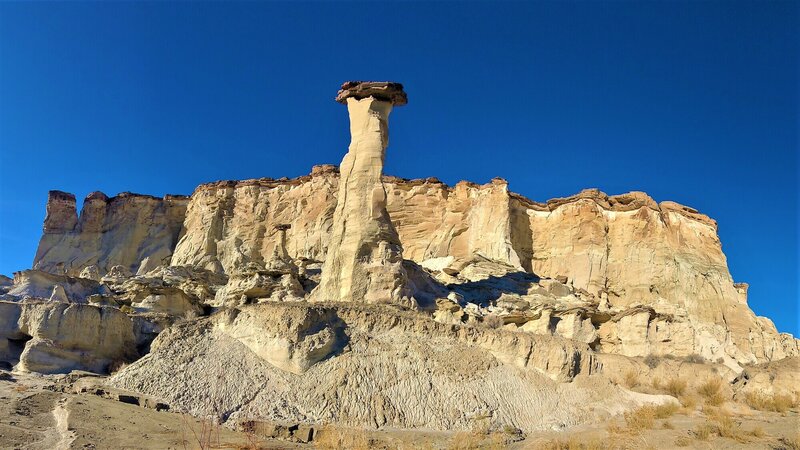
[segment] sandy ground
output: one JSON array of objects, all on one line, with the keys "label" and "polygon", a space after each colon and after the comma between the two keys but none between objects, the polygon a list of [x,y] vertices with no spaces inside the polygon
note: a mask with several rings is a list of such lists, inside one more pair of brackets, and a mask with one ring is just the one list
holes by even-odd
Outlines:
[{"label": "sandy ground", "polygon": [[[781,414],[754,411],[732,403],[727,407],[736,429],[743,431],[747,438],[738,440],[711,435],[705,439],[698,436],[696,430],[710,421],[700,408],[692,412],[683,411],[666,419],[659,419],[652,428],[638,433],[609,431],[609,425],[622,424],[621,420],[601,425],[576,427],[568,430],[536,433],[516,442],[508,432],[486,433],[395,430],[370,431],[346,429],[330,430],[328,436],[319,435],[316,445],[262,439],[222,427],[214,427],[209,448],[245,449],[250,448],[280,449],[321,447],[325,448],[430,449],[508,448],[519,449],[627,448],[631,449],[666,448],[719,449],[797,449],[800,414],[795,410]],[[13,379],[0,379],[0,449],[199,449],[204,423],[179,413],[158,411],[86,393],[74,393],[75,377],[12,374]],[[761,431],[754,436],[749,433],[757,429]]]},{"label": "sandy ground", "polygon": [[[14,381],[0,380],[0,448],[6,449],[199,449],[204,423],[182,414],[163,412],[104,398],[91,394],[78,394],[60,391],[70,383],[62,377],[13,374]],[[267,441],[221,427],[215,427],[211,437],[202,441],[212,441],[214,448],[247,448],[254,442],[258,448],[302,448],[300,444],[275,440]]]}]

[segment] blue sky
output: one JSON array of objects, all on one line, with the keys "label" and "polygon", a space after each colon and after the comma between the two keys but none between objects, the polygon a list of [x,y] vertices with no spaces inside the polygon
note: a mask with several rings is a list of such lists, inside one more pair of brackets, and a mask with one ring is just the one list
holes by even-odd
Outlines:
[{"label": "blue sky", "polygon": [[332,100],[340,82],[351,79],[398,80],[406,85],[410,105],[394,111],[386,172],[408,178],[435,176],[451,184],[463,179],[484,183],[496,175],[508,179],[511,189],[538,201],[596,186],[610,194],[642,189],[658,200],[672,200],[689,205],[715,218],[734,279],[750,283],[750,304],[758,314],[771,317],[781,331],[798,332],[798,2],[387,3],[0,3],[0,274],[30,267],[41,228],[48,189],[73,191],[80,199],[91,191],[190,194],[197,184],[218,179],[294,176],[308,173],[313,164],[339,162],[348,143],[345,109]]}]

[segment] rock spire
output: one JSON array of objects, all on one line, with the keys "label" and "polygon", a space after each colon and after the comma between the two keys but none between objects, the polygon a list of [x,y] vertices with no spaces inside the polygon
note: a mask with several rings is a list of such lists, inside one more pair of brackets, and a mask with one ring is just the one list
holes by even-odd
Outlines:
[{"label": "rock spire", "polygon": [[382,302],[400,303],[407,297],[406,274],[403,267],[402,248],[399,237],[388,215],[386,193],[382,180],[385,151],[388,144],[388,118],[393,106],[407,104],[407,97],[401,84],[388,82],[351,82],[343,84],[335,100],[347,104],[350,120],[351,142],[347,153],[341,163],[337,205],[334,213],[331,239],[322,270],[322,278],[314,294],[316,300],[377,303]]}]

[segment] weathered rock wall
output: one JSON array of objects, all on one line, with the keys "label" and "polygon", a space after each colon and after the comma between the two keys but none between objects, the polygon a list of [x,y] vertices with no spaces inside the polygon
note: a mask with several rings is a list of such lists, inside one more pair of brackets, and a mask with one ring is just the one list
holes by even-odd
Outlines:
[{"label": "weathered rock wall", "polygon": [[[733,283],[713,219],[673,202],[658,203],[641,192],[610,196],[591,189],[571,197],[538,203],[508,191],[507,183],[499,178],[483,186],[462,182],[451,188],[435,179],[409,180],[385,176],[386,208],[403,246],[403,256],[427,267],[436,267],[455,274],[476,254],[548,278],[567,277],[567,283],[601,309],[624,311],[642,305],[652,308],[624,315],[618,320],[597,323],[598,350],[632,356],[654,354],[701,355],[716,358],[723,354],[740,363],[773,360],[799,353],[796,339],[778,333],[768,319],[755,316],[746,303],[746,287]],[[37,254],[36,267],[49,271],[76,274],[85,266],[96,263],[103,271],[118,263],[137,271],[145,258],[167,260],[173,265],[200,266],[218,273],[233,274],[252,262],[263,265],[272,253],[278,240],[274,230],[277,224],[291,224],[286,233],[286,249],[290,257],[324,261],[332,231],[339,179],[338,169],[330,166],[316,166],[310,175],[292,179],[262,179],[211,183],[199,186],[189,200],[177,197],[159,199],[125,194],[110,200],[96,195],[90,196],[78,221],[71,195],[55,192],[50,197],[44,235]]]},{"label": "weathered rock wall", "polygon": [[320,261],[324,259],[332,226],[332,218],[336,203],[336,192],[338,184],[338,174],[335,166],[316,166],[310,176],[281,180],[261,179],[236,182],[222,182],[205,184],[198,187],[192,195],[187,211],[183,230],[172,257],[171,265],[199,265],[210,270],[229,273],[251,261],[264,263],[272,253],[276,243],[275,224],[291,224],[291,228],[286,231],[286,248],[289,255],[295,258],[303,257]]},{"label": "weathered rock wall", "polygon": [[[199,264],[208,269],[228,272],[248,261],[263,261],[271,255],[276,242],[272,229],[279,223],[291,224],[291,229],[287,230],[287,251],[291,257],[324,260],[331,234],[339,180],[338,170],[333,166],[316,166],[310,176],[279,180],[264,179],[213,183],[200,186],[192,196],[188,207],[183,231],[172,258],[172,265]],[[516,266],[520,264],[511,241],[510,207],[507,183],[499,178],[483,186],[464,181],[451,188],[435,179],[408,180],[386,175],[384,182],[387,195],[387,209],[403,245],[403,257],[419,263],[428,259],[452,256],[461,259],[469,259],[476,253]]]},{"label": "weathered rock wall", "polygon": [[40,242],[35,256],[33,268],[49,272],[76,276],[87,266],[96,265],[104,275],[114,266],[122,265],[135,274],[140,268],[145,271],[168,262],[174,248],[184,220],[189,198],[181,196],[166,196],[162,198],[126,193],[110,198],[98,191],[86,197],[81,213],[78,218],[74,195],[51,190],[47,204],[47,213]]},{"label": "weathered rock wall", "polygon": [[25,302],[12,302],[0,301],[0,360],[18,363],[16,370],[44,373],[64,373],[73,370],[87,370],[101,373],[107,370],[110,364],[135,359],[137,352],[132,319],[116,308],[78,304],[35,301]]}]

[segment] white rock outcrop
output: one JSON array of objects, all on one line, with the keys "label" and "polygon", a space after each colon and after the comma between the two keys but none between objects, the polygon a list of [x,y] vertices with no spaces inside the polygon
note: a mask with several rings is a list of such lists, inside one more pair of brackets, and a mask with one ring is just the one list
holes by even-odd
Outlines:
[{"label": "white rock outcrop", "polygon": [[85,370],[101,373],[106,371],[112,362],[130,361],[138,356],[132,320],[117,308],[75,304],[34,301],[18,302],[0,301],[0,359],[16,365],[16,370],[44,373],[64,373],[73,370]]},{"label": "white rock outcrop", "polygon": [[386,191],[382,181],[385,152],[388,142],[388,118],[394,104],[405,104],[405,96],[401,85],[394,83],[373,83],[351,82],[344,84],[336,100],[347,104],[350,120],[351,143],[341,165],[336,208],[333,215],[333,226],[322,270],[322,279],[312,295],[318,300],[376,303],[400,303],[408,297],[401,242],[387,211]]}]

